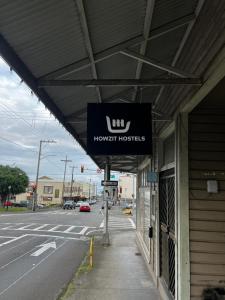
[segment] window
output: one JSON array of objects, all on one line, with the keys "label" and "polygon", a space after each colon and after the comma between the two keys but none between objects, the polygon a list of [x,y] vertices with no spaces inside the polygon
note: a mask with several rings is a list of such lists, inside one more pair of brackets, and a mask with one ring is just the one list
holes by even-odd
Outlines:
[{"label": "window", "polygon": [[53,194],[53,186],[44,186],[44,192],[43,190],[44,194]]},{"label": "window", "polygon": [[59,198],[59,189],[55,189],[55,198]]}]

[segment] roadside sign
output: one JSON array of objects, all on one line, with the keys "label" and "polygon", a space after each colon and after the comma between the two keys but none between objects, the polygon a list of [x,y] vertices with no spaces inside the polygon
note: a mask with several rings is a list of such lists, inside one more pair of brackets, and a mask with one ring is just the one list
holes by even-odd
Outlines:
[{"label": "roadside sign", "polygon": [[101,182],[102,187],[103,186],[116,186],[117,188],[118,184],[118,181],[106,180],[104,181],[103,179]]},{"label": "roadside sign", "polygon": [[149,182],[154,183],[158,181],[158,173],[156,172],[148,172],[147,175],[147,182]]}]

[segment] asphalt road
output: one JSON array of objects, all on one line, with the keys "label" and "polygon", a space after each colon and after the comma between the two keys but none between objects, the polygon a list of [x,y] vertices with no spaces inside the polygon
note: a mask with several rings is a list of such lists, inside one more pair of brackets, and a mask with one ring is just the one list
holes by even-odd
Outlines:
[{"label": "asphalt road", "polygon": [[99,205],[93,205],[93,210],[89,213],[81,213],[77,210],[72,210],[38,211],[34,213],[8,214],[0,214],[0,299],[9,300],[38,300],[40,299],[45,300],[57,299],[58,296],[71,279],[81,263],[88,250],[89,242],[88,235],[102,230],[103,215],[99,211]]}]

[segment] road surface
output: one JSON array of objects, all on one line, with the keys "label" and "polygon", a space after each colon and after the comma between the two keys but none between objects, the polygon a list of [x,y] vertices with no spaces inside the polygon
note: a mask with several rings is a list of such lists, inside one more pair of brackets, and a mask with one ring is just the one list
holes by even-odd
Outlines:
[{"label": "road surface", "polygon": [[[88,250],[90,235],[102,232],[104,225],[104,217],[100,210],[100,205],[93,205],[91,213],[81,213],[77,210],[62,210],[62,209],[24,213],[0,214],[0,299],[9,300],[40,300],[47,300],[56,299],[71,279],[83,260]],[[135,226],[131,218],[122,215],[118,208],[114,208],[110,211],[109,226],[110,230],[121,230],[134,229]]]}]

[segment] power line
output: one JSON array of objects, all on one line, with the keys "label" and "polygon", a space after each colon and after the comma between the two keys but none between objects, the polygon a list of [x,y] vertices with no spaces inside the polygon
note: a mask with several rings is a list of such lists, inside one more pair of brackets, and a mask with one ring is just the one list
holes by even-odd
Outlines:
[{"label": "power line", "polygon": [[[17,144],[17,143],[5,138],[1,137],[0,138],[1,139],[7,142],[11,143],[15,145],[23,148],[24,146],[25,148],[27,147],[20,144]],[[24,151],[29,151],[37,153],[37,151],[29,149],[24,149]]]}]

